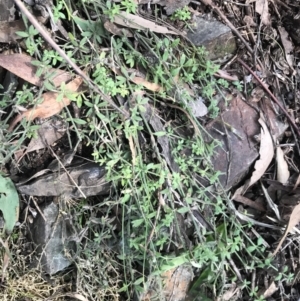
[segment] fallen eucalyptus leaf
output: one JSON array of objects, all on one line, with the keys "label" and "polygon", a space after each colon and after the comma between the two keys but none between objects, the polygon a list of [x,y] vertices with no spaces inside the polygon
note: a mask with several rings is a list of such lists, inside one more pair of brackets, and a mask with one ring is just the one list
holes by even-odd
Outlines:
[{"label": "fallen eucalyptus leaf", "polygon": [[[35,60],[31,57],[25,54],[14,53],[16,54],[10,54],[8,55],[4,54],[0,54],[0,66],[4,68],[17,76],[34,85],[41,86],[44,84],[44,80],[43,76],[36,76],[37,67],[33,65]],[[63,70],[51,68],[47,68],[47,74],[53,73],[53,75],[51,78],[55,86],[57,87],[61,85],[61,83],[69,81],[71,78],[71,74]]]},{"label": "fallen eucalyptus leaf", "polygon": [[5,223],[4,227],[7,233],[11,233],[19,217],[19,199],[18,194],[14,185],[11,179],[7,177],[0,175],[0,209],[2,212]]},{"label": "fallen eucalyptus leaf", "polygon": [[284,27],[279,26],[278,29],[282,43],[283,47],[284,47],[286,60],[292,71],[295,72],[293,67],[294,65],[294,54],[293,56],[294,51],[294,47],[292,42],[290,39],[289,34],[285,29]]},{"label": "fallen eucalyptus leaf", "polygon": [[260,118],[258,121],[261,125],[262,126],[261,131],[261,141],[259,153],[260,153],[260,159],[256,161],[255,166],[254,165],[255,170],[253,173],[249,182],[246,186],[247,189],[259,180],[263,175],[267,169],[272,160],[274,153],[272,138],[266,125],[264,121]]},{"label": "fallen eucalyptus leaf", "polygon": [[178,35],[180,34],[170,30],[166,27],[158,25],[155,23],[151,21],[145,19],[139,16],[124,12],[123,12],[119,14],[121,15],[116,15],[113,20],[113,22],[119,25],[126,27],[143,30],[147,29],[153,32],[155,32],[163,34],[173,34]]},{"label": "fallen eucalyptus leaf", "polygon": [[284,157],[284,154],[281,148],[279,147],[277,147],[276,154],[277,173],[277,178],[278,182],[283,183],[281,184],[286,184],[289,178],[290,174],[289,170],[288,169],[288,165]]},{"label": "fallen eucalyptus leaf", "polygon": [[275,256],[279,250],[283,242],[288,234],[300,221],[300,204],[299,204],[295,206],[291,214],[289,222],[286,228],[285,232],[278,245],[276,249],[273,253],[272,256]]}]

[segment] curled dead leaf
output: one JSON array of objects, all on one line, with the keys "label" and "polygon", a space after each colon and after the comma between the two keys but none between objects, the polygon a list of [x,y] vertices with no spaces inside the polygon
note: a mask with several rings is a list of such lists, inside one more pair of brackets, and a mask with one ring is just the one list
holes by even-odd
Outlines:
[{"label": "curled dead leaf", "polygon": [[262,212],[265,212],[266,210],[262,205],[250,199],[239,194],[234,194],[233,199],[238,202],[242,203],[247,206],[251,207],[258,210]]},{"label": "curled dead leaf", "polygon": [[256,27],[257,25],[255,21],[254,21],[252,16],[246,15],[243,19],[243,23],[249,27]]},{"label": "curled dead leaf", "polygon": [[272,139],[271,135],[264,121],[260,118],[258,121],[261,125],[262,126],[261,131],[261,138],[260,149],[259,151],[260,157],[256,162],[254,167],[255,169],[248,184],[246,186],[244,192],[251,186],[259,180],[263,175],[271,162],[274,155],[274,151]]},{"label": "curled dead leaf", "polygon": [[259,102],[265,95],[265,91],[259,86],[256,87],[256,88],[252,90],[250,100],[252,102]]},{"label": "curled dead leaf", "polygon": [[121,28],[117,26],[112,22],[108,21],[106,21],[103,25],[106,30],[115,35],[121,36],[132,37],[133,37],[133,35],[129,30],[125,28]]}]

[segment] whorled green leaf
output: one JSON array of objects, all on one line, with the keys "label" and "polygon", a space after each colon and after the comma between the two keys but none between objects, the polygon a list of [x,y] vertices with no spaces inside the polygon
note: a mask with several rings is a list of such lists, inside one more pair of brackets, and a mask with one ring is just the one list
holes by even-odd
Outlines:
[{"label": "whorled green leaf", "polygon": [[5,225],[4,227],[7,233],[11,233],[19,217],[19,199],[18,194],[14,185],[11,179],[7,177],[2,177],[4,176],[0,175],[0,210],[2,211],[3,217],[5,221]]}]

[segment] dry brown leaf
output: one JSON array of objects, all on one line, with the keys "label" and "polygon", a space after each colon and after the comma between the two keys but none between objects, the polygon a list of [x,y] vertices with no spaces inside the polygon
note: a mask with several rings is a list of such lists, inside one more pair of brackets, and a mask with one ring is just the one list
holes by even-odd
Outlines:
[{"label": "dry brown leaf", "polygon": [[258,210],[262,212],[264,212],[267,210],[260,204],[255,202],[250,199],[239,194],[233,196],[233,198],[234,200],[245,205],[253,208]]},{"label": "dry brown leaf", "polygon": [[39,128],[37,132],[37,136],[36,138],[32,138],[26,149],[26,153],[45,148],[50,145],[53,145],[53,143],[61,138],[65,133],[67,128],[65,127],[66,123],[62,121],[58,120],[54,121],[55,120],[51,119],[43,123]]},{"label": "dry brown leaf", "polygon": [[257,25],[253,19],[253,17],[248,15],[246,15],[243,20],[244,24],[248,26],[249,28],[252,27],[256,27]]},{"label": "dry brown leaf", "polygon": [[[21,54],[15,53],[17,54],[4,55],[6,54],[0,54],[0,66],[6,69],[17,76],[34,85],[38,86],[42,86],[44,81],[42,77],[38,77],[35,75],[37,70],[36,66],[32,65],[32,61],[35,61],[31,57],[25,54]],[[63,82],[68,82],[71,78],[71,74],[65,71],[59,69],[49,68],[48,72],[56,75],[52,79],[53,84],[57,87]]]},{"label": "dry brown leaf", "polygon": [[279,250],[283,242],[288,234],[300,221],[300,204],[299,204],[295,206],[291,214],[288,225],[287,226],[285,232],[278,245],[276,249],[273,253],[272,256],[275,256]]},{"label": "dry brown leaf", "polygon": [[277,172],[277,178],[278,182],[283,183],[281,184],[286,184],[289,178],[290,174],[288,167],[288,165],[284,157],[284,154],[281,148],[279,147],[277,147],[276,154]]},{"label": "dry brown leaf", "polygon": [[[182,265],[164,272],[161,275],[163,281],[162,299],[171,301],[182,300],[186,300],[188,290],[194,275],[193,274],[193,270],[191,265],[187,264],[182,264]],[[153,286],[152,282],[146,291],[141,294],[140,301],[144,301],[155,300],[155,293],[157,288]]]},{"label": "dry brown leaf", "polygon": [[252,102],[259,102],[265,95],[265,91],[259,86],[258,86],[252,90],[251,95],[249,100]]},{"label": "dry brown leaf", "polygon": [[[57,101],[57,96],[58,98],[59,93],[53,92],[47,92],[42,95],[43,99],[43,102],[17,116],[10,124],[8,130],[10,133],[19,121],[26,117],[27,121],[31,121],[37,118],[47,118],[59,113],[64,107],[69,105],[71,101],[67,97],[63,97],[62,101]],[[81,77],[78,77],[73,80],[70,83],[66,84],[66,90],[72,92],[76,92],[83,81]]]},{"label": "dry brown leaf", "polygon": [[287,32],[284,27],[280,27],[279,25],[278,29],[282,43],[283,47],[284,47],[286,60],[289,66],[293,71],[294,69],[293,67],[294,63],[294,58],[293,54],[294,50],[294,47],[291,41]]},{"label": "dry brown leaf", "polygon": [[139,16],[123,12],[119,15],[114,17],[114,18],[113,22],[117,24],[121,25],[125,27],[133,28],[142,30],[149,29],[150,31],[165,34],[174,34],[178,35],[179,33],[172,31],[165,27],[157,25],[157,24],[151,21],[145,19]]},{"label": "dry brown leaf", "polygon": [[[130,78],[130,81],[138,85],[141,85],[147,89],[154,92],[157,92],[162,90],[162,88],[160,85],[153,83],[149,82],[146,80],[144,78],[135,76]],[[121,75],[121,74],[120,70],[113,67],[113,68],[110,69],[116,74],[119,75]],[[130,73],[133,73],[134,71],[134,69],[130,69]],[[135,72],[138,73],[138,71]]]},{"label": "dry brown leaf", "polygon": [[262,24],[267,25],[271,25],[270,18],[268,7],[268,0],[257,0],[256,3],[256,12],[261,15],[261,20]]},{"label": "dry brown leaf", "polygon": [[262,126],[261,131],[261,136],[260,151],[259,149],[260,156],[259,160],[257,160],[254,167],[255,169],[248,184],[247,185],[247,189],[259,180],[263,175],[271,162],[274,155],[274,150],[273,145],[272,138],[266,125],[264,121],[260,118],[258,121],[261,125]]},{"label": "dry brown leaf", "polygon": [[105,29],[114,35],[129,37],[133,37],[133,35],[129,30],[125,28],[121,28],[117,26],[112,22],[108,21],[107,21],[103,24]]},{"label": "dry brown leaf", "polygon": [[149,82],[146,80],[140,77],[135,77],[131,79],[132,82],[138,85],[140,84],[141,85],[145,87],[145,88],[154,92],[157,92],[161,90],[163,88],[159,85],[154,83]]}]

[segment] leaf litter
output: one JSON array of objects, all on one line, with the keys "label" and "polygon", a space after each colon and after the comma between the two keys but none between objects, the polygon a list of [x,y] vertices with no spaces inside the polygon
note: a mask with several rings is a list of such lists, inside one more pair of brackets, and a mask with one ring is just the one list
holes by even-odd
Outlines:
[{"label": "leaf litter", "polygon": [[[280,217],[280,199],[273,201],[273,194],[263,185],[265,178],[268,178],[270,171],[274,170],[275,164],[277,172],[273,179],[277,176],[278,183],[282,183],[281,190],[288,189],[287,182],[292,180],[286,160],[281,148],[277,146],[276,153],[276,161],[274,165],[271,164],[274,154],[274,148],[271,131],[273,130],[271,125],[268,130],[269,122],[260,119],[261,128],[260,147],[259,153],[260,157],[256,162],[252,176],[248,184],[245,185],[244,191],[236,190],[236,192],[242,202],[247,208],[251,208],[265,212],[266,210],[263,205],[251,200],[251,194],[247,195],[243,195],[246,191],[252,193],[259,186],[257,182],[261,181],[261,188],[265,197],[268,208],[267,210],[272,209],[274,215],[279,219]],[[261,21],[261,25],[271,26],[271,22],[274,15],[273,8],[278,15],[277,6],[279,2],[274,4],[272,0],[273,7],[267,0],[261,0],[251,1],[246,1],[247,5],[253,6],[252,15],[248,16],[248,25],[254,28],[252,33],[253,39],[252,41],[249,33],[250,41],[256,43],[260,36],[256,36],[255,27],[258,26],[253,20]],[[134,15],[126,14],[122,17],[119,25],[129,28],[147,29],[151,31],[163,32],[167,34],[175,34],[166,27],[160,27],[154,22],[151,23],[145,22],[145,18],[138,18]],[[47,108],[47,97],[46,97],[43,110],[35,112],[35,108],[30,109],[22,113],[12,122],[11,127],[13,127],[22,119],[32,120],[38,117],[51,116],[60,112],[61,107],[51,109]],[[280,35],[281,42],[285,51],[285,59],[289,65],[290,69],[294,68],[293,55],[294,48],[289,35],[289,31],[282,28],[277,28]],[[26,59],[23,66],[20,60],[21,72],[19,72],[17,66],[4,66],[6,62],[2,63],[4,67],[16,74],[27,81],[35,85],[42,85],[41,78],[34,78],[35,73],[32,68],[26,69]],[[234,204],[231,200],[228,205],[236,214],[240,219],[258,226],[264,227],[268,226],[275,231],[279,227],[274,225],[266,224],[263,220],[258,222],[246,214],[243,214],[236,209]],[[299,213],[298,204],[292,212],[286,231],[274,253],[278,252],[286,236],[299,221],[296,217]],[[163,124],[160,121],[160,117],[156,112],[154,108],[150,107],[152,117],[149,121],[153,128],[160,133],[164,132]],[[252,101],[258,103],[260,110],[263,110],[264,103],[264,94],[261,88],[257,87],[250,92],[253,97]],[[141,78],[136,78],[136,83],[141,83],[147,89],[156,93],[161,87]],[[170,141],[161,139],[156,139],[165,154],[165,159],[170,161],[170,147],[166,144]],[[177,1],[156,1],[157,4],[165,5],[169,13],[172,8],[172,4],[175,8]],[[273,282],[268,287],[273,289],[265,291],[265,296],[270,298],[275,292]],[[232,291],[236,292],[235,286],[231,286],[228,290],[229,298],[233,297]],[[284,81],[284,76],[276,69],[277,77]],[[200,2],[213,7],[213,2],[209,0]],[[236,78],[230,76],[224,71],[224,76],[228,77],[228,80],[236,80]],[[49,106],[54,105],[54,97],[50,97]],[[122,31],[115,31],[114,34],[118,34],[126,36]],[[232,7],[236,12],[235,3],[231,3]],[[57,86],[64,82],[69,80],[64,80],[59,82]],[[284,70],[284,73],[289,74],[290,70]],[[179,7],[180,8],[185,3],[182,1]],[[165,138],[163,135],[157,138]],[[263,69],[262,63],[259,68]],[[280,66],[274,62],[273,65]],[[68,103],[66,99],[64,105]],[[270,54],[265,52],[266,56]],[[240,10],[244,9],[239,7]]]}]

